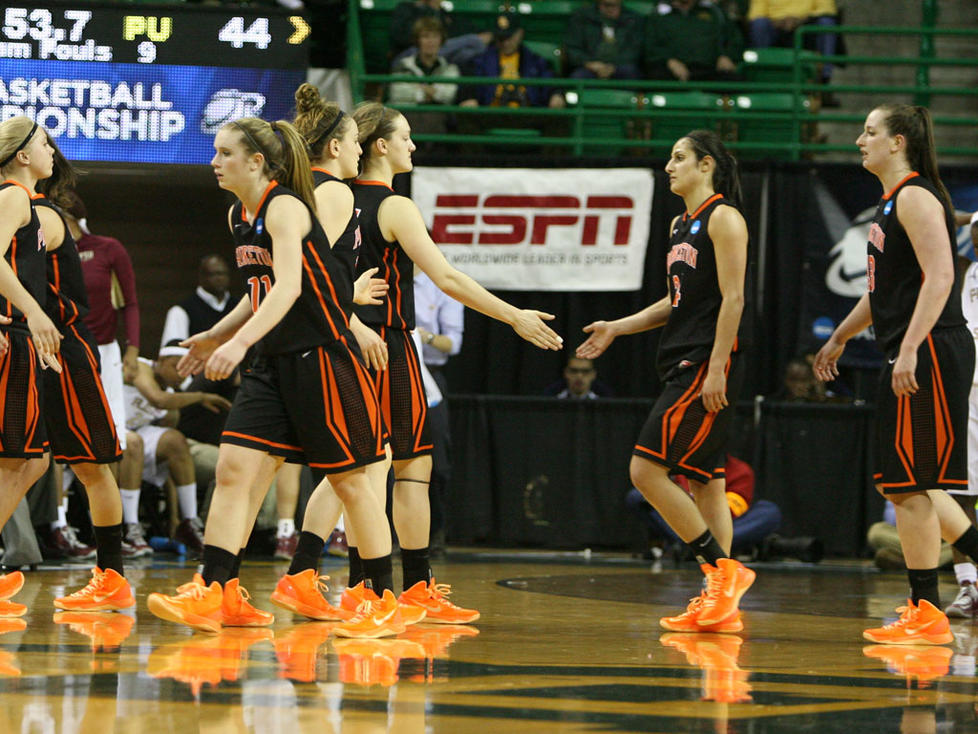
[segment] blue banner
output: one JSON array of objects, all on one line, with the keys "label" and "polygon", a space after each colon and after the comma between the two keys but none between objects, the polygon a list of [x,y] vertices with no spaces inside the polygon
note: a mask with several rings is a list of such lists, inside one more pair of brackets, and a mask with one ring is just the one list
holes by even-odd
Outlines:
[{"label": "blue banner", "polygon": [[290,118],[294,103],[293,92],[305,79],[305,71],[239,68],[48,61],[1,60],[0,65],[0,120],[26,114],[48,130],[68,160],[197,164],[208,164],[213,156],[213,137],[222,124],[241,117],[254,116],[270,120]]}]

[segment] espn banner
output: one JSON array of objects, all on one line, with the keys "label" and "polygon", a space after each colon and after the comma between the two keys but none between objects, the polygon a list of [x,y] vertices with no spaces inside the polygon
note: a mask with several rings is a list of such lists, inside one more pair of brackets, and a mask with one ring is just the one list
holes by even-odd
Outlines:
[{"label": "espn banner", "polygon": [[628,291],[641,289],[649,232],[654,178],[649,170],[634,168],[598,169],[522,169],[442,167],[419,167],[412,173],[412,198],[420,209],[430,233],[450,263],[490,289],[521,291]]}]

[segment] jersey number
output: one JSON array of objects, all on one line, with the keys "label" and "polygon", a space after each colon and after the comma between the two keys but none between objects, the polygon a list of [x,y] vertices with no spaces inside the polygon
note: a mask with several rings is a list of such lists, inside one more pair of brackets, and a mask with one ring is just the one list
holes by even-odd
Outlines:
[{"label": "jersey number", "polygon": [[[264,296],[266,296],[272,287],[271,279],[267,274],[259,277],[250,277],[247,281],[249,287],[251,302],[253,313],[257,311]],[[264,288],[264,294],[262,294],[262,288]]]},{"label": "jersey number", "polygon": [[681,299],[681,282],[678,275],[673,275],[672,278],[673,290],[674,292],[671,306],[674,308],[678,307]]},{"label": "jersey number", "polygon": [[868,257],[867,268],[867,278],[868,292],[873,293],[875,290],[875,257],[871,253]]}]

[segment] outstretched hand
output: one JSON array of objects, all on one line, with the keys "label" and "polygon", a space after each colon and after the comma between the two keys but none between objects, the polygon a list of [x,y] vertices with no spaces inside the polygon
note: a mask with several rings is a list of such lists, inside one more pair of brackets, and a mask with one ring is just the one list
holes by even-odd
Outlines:
[{"label": "outstretched hand", "polygon": [[359,276],[354,283],[354,294],[353,299],[354,303],[361,305],[381,305],[389,290],[389,285],[385,279],[372,277],[379,271],[379,268],[375,267],[369,269]]},{"label": "outstretched hand", "polygon": [[595,321],[581,329],[590,335],[575,351],[576,357],[584,359],[594,359],[600,356],[614,340],[616,336],[610,323],[606,321]]},{"label": "outstretched hand", "polygon": [[221,343],[218,339],[210,336],[208,332],[200,332],[181,342],[179,346],[188,347],[188,352],[181,357],[176,366],[178,374],[182,377],[199,374],[203,369],[207,360]]},{"label": "outstretched hand", "polygon": [[511,326],[517,334],[525,340],[543,349],[554,350],[560,350],[563,346],[563,339],[544,322],[555,319],[554,315],[530,309],[521,309],[517,318]]}]

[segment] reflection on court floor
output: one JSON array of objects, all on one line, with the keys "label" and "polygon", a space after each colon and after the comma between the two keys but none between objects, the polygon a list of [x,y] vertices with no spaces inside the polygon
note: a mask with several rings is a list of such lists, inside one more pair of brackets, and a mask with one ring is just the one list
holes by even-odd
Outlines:
[{"label": "reflection on court floor", "polygon": [[[865,645],[860,631],[894,613],[907,584],[901,574],[881,574],[860,564],[757,565],[758,579],[743,603],[745,630],[737,635],[672,633],[659,629],[658,618],[682,608],[698,591],[701,575],[693,565],[650,571],[647,565],[621,557],[596,556],[568,562],[566,556],[454,553],[435,570],[453,585],[454,599],[483,613],[476,625],[415,625],[397,637],[369,640],[336,638],[329,623],[305,621],[274,608],[267,600],[285,565],[248,561],[241,578],[259,606],[277,613],[271,628],[227,628],[213,636],[156,620],[144,607],[148,592],[171,589],[190,578],[192,566],[164,560],[127,570],[139,603],[130,614],[55,612],[50,601],[64,589],[83,585],[89,570],[44,569],[30,573],[18,600],[30,606],[24,619],[0,620],[0,732],[125,734],[301,734],[587,732],[917,732],[978,731],[976,661],[978,634],[970,620],[954,621],[955,643],[939,647]],[[328,564],[331,588],[342,589],[345,568]]]}]

